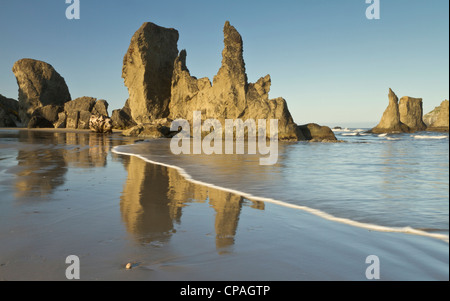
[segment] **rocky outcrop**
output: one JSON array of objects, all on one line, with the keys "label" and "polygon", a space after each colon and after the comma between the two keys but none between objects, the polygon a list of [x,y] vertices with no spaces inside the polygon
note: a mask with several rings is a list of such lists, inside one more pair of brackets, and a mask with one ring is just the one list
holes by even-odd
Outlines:
[{"label": "rocky outcrop", "polygon": [[[52,124],[51,128],[55,127],[52,125],[55,124],[59,119],[59,113],[63,112],[64,111],[64,107],[62,106],[52,105],[48,105],[46,106],[37,108],[33,113],[32,118],[35,116],[39,116],[39,117],[47,120],[49,122],[45,124]],[[33,128],[35,127],[29,124],[28,125],[29,128]]]},{"label": "rocky outcrop", "polygon": [[[89,129],[89,123],[92,116],[102,116],[109,117],[107,110],[109,104],[104,100],[97,100],[96,98],[88,97],[81,97],[74,100],[65,103],[64,107],[64,111],[66,115],[66,128],[73,129]],[[59,115],[59,119],[63,119],[65,118]]]},{"label": "rocky outcrop", "polygon": [[384,113],[380,122],[376,127],[371,130],[372,133],[380,133],[411,132],[408,126],[401,122],[400,117],[400,112],[398,102],[398,98],[394,92],[390,88],[388,96],[389,100],[389,104],[387,108]]},{"label": "rocky outcrop", "polygon": [[113,111],[111,117],[113,128],[121,130],[128,129],[137,125],[133,120],[131,116],[131,111],[129,107],[129,100],[127,100],[124,107],[122,109],[118,109]]},{"label": "rocky outcrop", "polygon": [[37,108],[49,105],[62,105],[71,99],[70,93],[63,77],[49,64],[41,61],[30,59],[21,59],[15,63],[12,69],[13,72],[16,77],[19,88],[19,116],[24,125],[27,125],[34,112]]},{"label": "rocky outcrop", "polygon": [[19,123],[19,114],[18,116],[19,105],[18,101],[13,99],[7,98],[0,94],[0,127],[16,127]]},{"label": "rocky outcrop", "polygon": [[103,115],[91,115],[89,123],[89,128],[93,131],[97,133],[104,133],[102,134],[108,133],[112,133],[112,123],[110,118]]},{"label": "rocky outcrop", "polygon": [[266,119],[268,123],[270,119],[278,119],[279,139],[284,140],[300,140],[304,138],[299,136],[297,126],[294,122],[283,98],[269,99],[269,92],[272,78],[268,75],[260,79],[255,83],[248,83],[243,56],[243,44],[241,36],[233,26],[226,22],[224,28],[224,48],[222,54],[222,65],[212,83],[206,78],[197,79],[191,75],[186,65],[186,50],[181,51],[175,62],[172,80],[171,99],[169,107],[171,119],[184,119],[192,121],[193,111],[202,111],[202,119],[217,119],[223,124],[226,119],[240,119],[244,120],[251,119],[255,120]]},{"label": "rocky outcrop", "polygon": [[449,102],[450,101],[446,100],[441,103],[441,104],[436,115],[436,119],[435,120],[426,130],[430,131],[449,132]]},{"label": "rocky outcrop", "polygon": [[400,99],[399,104],[400,121],[409,127],[411,131],[422,131],[426,130],[427,126],[423,121],[423,103],[421,98],[414,98],[406,96]]},{"label": "rocky outcrop", "polygon": [[49,121],[45,118],[39,115],[33,115],[29,121],[27,126],[29,129],[34,128],[54,128],[54,125]]},{"label": "rocky outcrop", "polygon": [[122,135],[127,136],[143,138],[155,139],[160,138],[168,138],[172,137],[174,133],[170,132],[170,127],[173,120],[166,118],[162,119],[158,119],[151,123],[144,124],[140,124],[133,127],[124,131],[123,131]]},{"label": "rocky outcrop", "polygon": [[427,126],[428,127],[434,123],[435,122],[436,122],[440,112],[441,108],[441,106],[437,106],[439,107],[436,107],[431,111],[423,116],[423,120],[424,122]]},{"label": "rocky outcrop", "polygon": [[132,119],[137,123],[147,123],[159,118],[164,118],[169,116],[169,107],[173,69],[173,65],[178,53],[177,43],[179,35],[177,30],[164,28],[152,23],[144,23],[140,28],[133,36],[128,50],[124,57],[123,62],[122,76],[125,84],[129,92],[129,107]]},{"label": "rocky outcrop", "polygon": [[298,130],[299,130],[306,140],[313,142],[336,142],[337,140],[335,136],[333,131],[329,127],[325,126],[321,126],[317,124],[312,123],[304,125],[298,126]]}]

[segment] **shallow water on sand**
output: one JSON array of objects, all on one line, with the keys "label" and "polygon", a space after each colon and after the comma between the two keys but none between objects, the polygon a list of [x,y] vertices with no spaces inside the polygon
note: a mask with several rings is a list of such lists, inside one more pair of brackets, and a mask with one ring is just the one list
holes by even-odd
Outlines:
[{"label": "shallow water on sand", "polygon": [[[320,170],[331,163],[336,146],[345,148],[345,144],[308,144],[304,143],[283,145],[279,163],[272,167],[259,167],[254,156],[230,156],[225,160],[217,158],[174,157],[162,148],[168,141],[157,141],[127,146],[135,141],[118,135],[106,136],[88,133],[0,130],[0,280],[66,280],[66,256],[77,255],[81,260],[81,280],[365,280],[366,257],[373,254],[379,256],[382,266],[382,280],[448,280],[448,242],[430,237],[373,231],[324,219],[305,212],[232,193],[206,185],[198,185],[188,180],[176,169],[147,163],[135,156],[116,154],[111,149],[152,151],[152,155],[184,167],[195,177],[206,179],[208,183],[225,180],[254,190],[255,195],[274,191],[281,196],[285,195],[316,197],[317,202],[323,197],[334,193],[314,186],[329,185],[330,189],[338,185],[331,180],[339,177],[333,176],[324,184],[318,179],[325,174]],[[302,148],[315,150],[294,165],[288,163]],[[271,182],[295,188],[295,192],[269,189]],[[302,185],[286,179],[287,175],[305,173],[309,176],[296,178]],[[324,154],[328,154],[328,160],[316,161]],[[127,263],[134,263],[130,272],[125,267]],[[344,156],[342,164],[353,161]],[[357,147],[365,142],[354,142]]]},{"label": "shallow water on sand", "polygon": [[172,155],[168,140],[155,140],[116,148],[118,152],[138,155],[148,160],[180,167],[195,180],[255,196],[320,210],[335,217],[348,219],[352,221],[390,227],[407,227],[448,236],[449,222],[449,153],[448,134],[424,132],[413,134],[374,135],[364,133],[362,129],[335,131],[335,134],[343,143],[280,143],[278,163],[271,166],[260,166],[257,155]]}]

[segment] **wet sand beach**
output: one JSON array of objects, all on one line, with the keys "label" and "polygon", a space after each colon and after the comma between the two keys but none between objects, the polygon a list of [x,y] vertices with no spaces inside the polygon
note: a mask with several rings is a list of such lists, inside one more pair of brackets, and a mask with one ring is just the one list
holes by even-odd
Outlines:
[{"label": "wet sand beach", "polygon": [[[449,280],[449,243],[439,239],[402,233],[390,233],[373,231],[324,219],[310,213],[256,200],[187,181],[176,169],[150,164],[135,156],[120,155],[110,151],[116,146],[134,143],[134,139],[122,137],[119,132],[106,136],[86,132],[0,129],[0,280],[66,280],[66,256],[77,255],[80,259],[80,280],[224,280],[272,281],[331,280],[366,280],[367,257],[374,254],[380,258],[381,280]],[[124,268],[128,262],[133,264],[131,271]]]}]

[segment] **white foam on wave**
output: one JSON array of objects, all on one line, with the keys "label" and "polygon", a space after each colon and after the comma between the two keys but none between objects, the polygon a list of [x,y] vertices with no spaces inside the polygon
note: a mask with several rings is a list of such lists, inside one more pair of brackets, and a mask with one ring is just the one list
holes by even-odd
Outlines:
[{"label": "white foam on wave", "polygon": [[434,136],[418,135],[413,135],[412,137],[416,139],[445,139],[449,137],[447,136]]},{"label": "white foam on wave", "polygon": [[382,134],[378,135],[378,137],[383,137],[387,136],[387,133]]},{"label": "white foam on wave", "polygon": [[356,136],[360,134],[358,132],[354,132],[352,133],[345,133],[341,135],[343,136]]},{"label": "white foam on wave", "polygon": [[201,185],[233,194],[239,195],[250,200],[266,202],[278,205],[285,207],[304,211],[330,221],[338,222],[344,224],[373,231],[384,232],[389,232],[410,234],[429,237],[445,241],[445,242],[449,243],[449,236],[444,234],[432,233],[427,232],[409,227],[389,227],[355,221],[347,218],[339,218],[320,210],[304,206],[292,204],[269,198],[259,197],[240,191],[219,186],[193,179],[183,168],[177,166],[154,161],[137,154],[123,152],[116,150],[121,146],[115,146],[112,150],[112,152],[117,154],[137,157],[149,163],[175,169],[188,181],[194,184]]}]

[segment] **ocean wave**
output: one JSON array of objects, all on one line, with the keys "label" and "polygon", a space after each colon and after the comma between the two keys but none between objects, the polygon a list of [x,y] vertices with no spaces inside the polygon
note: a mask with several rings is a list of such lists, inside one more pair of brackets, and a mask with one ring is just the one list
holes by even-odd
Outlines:
[{"label": "ocean wave", "polygon": [[419,135],[413,135],[412,137],[415,139],[445,139],[449,137],[444,135],[440,136],[435,136]]},{"label": "ocean wave", "polygon": [[229,193],[241,196],[250,200],[259,201],[270,203],[288,208],[301,210],[327,220],[373,231],[410,234],[428,237],[442,240],[449,243],[449,236],[447,235],[436,233],[431,233],[410,227],[392,227],[360,222],[345,218],[337,217],[320,210],[308,207],[289,203],[269,198],[255,196],[251,194],[240,191],[219,186],[197,180],[187,173],[186,170],[178,166],[163,163],[151,160],[140,155],[133,153],[122,152],[118,149],[122,146],[117,146],[112,149],[112,152],[120,155],[133,156],[141,159],[148,163],[174,169],[178,171],[181,176],[191,183],[208,187]]}]

